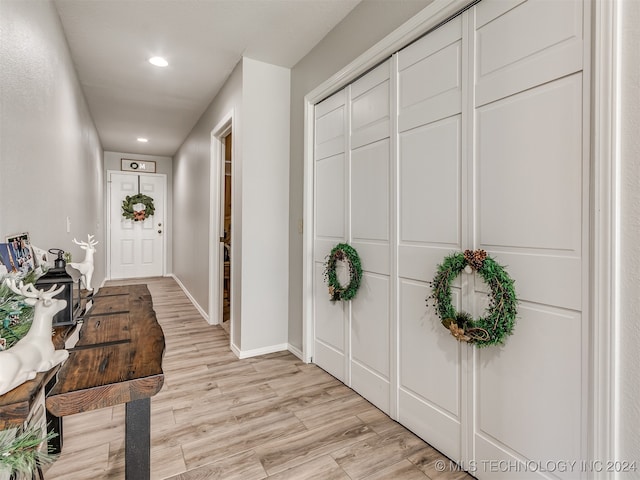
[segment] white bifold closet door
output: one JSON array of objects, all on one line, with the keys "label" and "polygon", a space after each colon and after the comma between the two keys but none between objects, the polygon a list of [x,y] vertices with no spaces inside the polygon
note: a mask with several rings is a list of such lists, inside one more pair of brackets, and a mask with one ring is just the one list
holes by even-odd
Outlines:
[{"label": "white bifold closet door", "polygon": [[[334,245],[345,241],[348,237],[348,228],[347,223],[349,218],[347,190],[348,170],[346,138],[347,115],[346,90],[342,90],[315,107],[314,185],[315,198],[314,227],[314,283],[313,287],[314,309],[314,362],[343,382],[348,384],[349,326],[349,312],[350,304],[329,301],[329,295],[324,279],[324,266],[326,259]],[[345,271],[339,272],[339,278],[343,278]]]},{"label": "white bifold closet door", "polygon": [[[349,86],[315,106],[314,265],[314,361],[480,479],[587,478],[581,461],[587,459],[589,370],[589,122],[588,79],[589,7],[581,0],[485,0],[405,48]],[[482,247],[514,277],[520,307],[515,331],[502,346],[479,348],[455,341],[426,302],[437,266],[449,253]],[[323,275],[325,258],[336,243],[348,241],[359,251],[365,273],[361,289],[352,302],[330,303]],[[451,289],[456,308],[480,317],[487,306],[488,288],[478,275],[462,273]],[[577,462],[570,469],[560,462]]]},{"label": "white bifold closet door", "polygon": [[[315,138],[315,184],[316,198],[314,255],[315,259],[315,362],[346,383],[388,414],[390,407],[390,308],[391,287],[390,198],[391,153],[390,140],[390,62],[387,61],[353,84],[316,106]],[[348,241],[359,253],[364,270],[361,286],[356,298],[350,302],[330,303],[323,275],[326,258],[334,244]]]},{"label": "white bifold closet door", "polygon": [[[589,2],[578,0],[538,0],[525,2],[483,1],[469,13],[469,42],[475,82],[473,105],[473,174],[472,229],[474,248],[483,248],[498,257],[515,280],[520,302],[516,333],[506,341],[506,347],[473,350],[473,386],[469,400],[476,410],[470,428],[475,458],[514,463],[519,460],[538,471],[487,471],[483,478],[586,478],[588,473],[579,463],[587,457],[587,435],[589,360],[589,138],[589,75],[582,71],[588,55]],[[479,313],[485,304],[487,288],[475,279],[470,292],[474,312]],[[562,461],[578,463],[562,472]]]},{"label": "white bifold closet door", "polygon": [[[469,191],[466,179],[467,171],[463,163],[462,66],[462,18],[458,16],[431,34],[400,52],[398,58],[399,229],[398,256],[399,308],[399,363],[398,408],[399,421],[435,446],[452,459],[462,459],[461,427],[465,411],[466,379],[464,366],[468,352],[467,347],[455,341],[441,325],[433,309],[426,306],[426,299],[430,294],[430,283],[438,264],[448,254],[468,247],[467,207]],[[455,281],[452,297],[457,310],[463,308],[461,289],[466,278],[460,277]]]},{"label": "white bifold closet door", "polygon": [[391,147],[390,142],[390,62],[386,61],[350,86],[350,180],[349,184],[350,202],[350,243],[358,251],[363,267],[363,279],[359,292],[351,303],[350,346],[350,386],[386,413],[390,413],[390,361],[391,357],[390,326],[391,271],[390,212]]}]

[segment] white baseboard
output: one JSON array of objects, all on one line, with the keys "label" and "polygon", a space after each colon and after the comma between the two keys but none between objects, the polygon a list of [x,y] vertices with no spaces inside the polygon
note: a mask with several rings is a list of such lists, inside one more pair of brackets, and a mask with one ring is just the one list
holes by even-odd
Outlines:
[{"label": "white baseboard", "polygon": [[243,359],[271,353],[279,352],[288,350],[288,344],[272,345],[255,349],[249,350],[242,350],[238,349],[235,345],[231,344],[231,348],[238,358]]},{"label": "white baseboard", "polygon": [[306,363],[308,363],[309,362],[305,362],[303,353],[301,350],[294,346],[290,344],[287,345],[287,350],[302,361]]},{"label": "white baseboard", "polygon": [[230,347],[232,351],[239,359],[243,359],[266,354],[283,351],[288,351],[305,363],[310,363],[304,360],[304,356],[302,351],[290,344],[275,345],[247,351],[243,351],[231,342]]},{"label": "white baseboard", "polygon": [[198,303],[180,280],[180,279],[173,274],[169,274],[166,276],[173,278],[180,287],[191,302],[201,315],[207,322],[207,323],[211,323],[208,315],[205,311]]}]

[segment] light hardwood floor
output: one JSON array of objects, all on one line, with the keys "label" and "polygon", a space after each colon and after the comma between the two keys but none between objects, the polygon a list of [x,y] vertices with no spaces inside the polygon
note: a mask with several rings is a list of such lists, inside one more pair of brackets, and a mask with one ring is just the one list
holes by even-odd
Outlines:
[{"label": "light hardwood floor", "polygon": [[[323,480],[354,479],[458,480],[474,478],[456,470],[452,462],[380,411],[353,391],[315,365],[305,364],[287,351],[241,360],[230,351],[228,334],[220,327],[207,324],[172,278],[136,279],[127,283],[146,283],[153,297],[154,308],[165,335],[166,349],[163,364],[166,379],[163,388],[151,401],[151,479],[190,480],[210,479],[239,480]],[[64,421],[64,446],[62,455],[45,473],[46,480],[124,479],[124,406],[118,406],[66,417]],[[109,282],[113,285],[128,282]]]}]

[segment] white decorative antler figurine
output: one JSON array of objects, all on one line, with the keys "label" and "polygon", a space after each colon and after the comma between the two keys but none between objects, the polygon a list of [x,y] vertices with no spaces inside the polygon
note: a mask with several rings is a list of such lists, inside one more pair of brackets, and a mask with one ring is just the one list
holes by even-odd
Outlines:
[{"label": "white decorative antler figurine", "polygon": [[80,272],[81,276],[84,280],[85,288],[90,291],[94,291],[91,285],[92,275],[94,270],[93,255],[96,251],[95,246],[100,242],[92,240],[94,236],[89,234],[88,237],[88,242],[78,242],[74,237],[73,241],[75,244],[80,245],[82,249],[86,250],[86,254],[84,260],[81,262],[70,262],[68,265]]},{"label": "white decorative antler figurine", "polygon": [[34,306],[34,312],[33,321],[28,333],[11,348],[0,352],[0,396],[25,382],[34,378],[38,372],[45,372],[67,359],[69,354],[67,350],[56,350],[52,342],[52,321],[55,314],[66,307],[67,302],[53,297],[63,290],[65,286],[55,289],[55,284],[47,291],[35,289],[33,284],[24,285],[21,281],[17,287],[14,279],[6,279],[7,286],[14,292],[25,297],[25,303]]}]

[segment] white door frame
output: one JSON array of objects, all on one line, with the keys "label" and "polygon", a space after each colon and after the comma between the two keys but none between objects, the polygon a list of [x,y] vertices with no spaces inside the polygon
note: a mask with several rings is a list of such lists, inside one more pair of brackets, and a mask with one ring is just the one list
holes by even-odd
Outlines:
[{"label": "white door frame", "polygon": [[[219,324],[222,317],[223,304],[221,292],[223,287],[222,282],[224,265],[221,259],[221,247],[219,239],[222,235],[223,221],[222,210],[224,206],[220,198],[223,193],[225,161],[225,149],[224,138],[230,133],[234,131],[234,114],[233,110],[226,114],[218,124],[211,130],[210,161],[210,192],[209,273],[209,303],[208,320],[210,324]],[[230,318],[229,322],[230,328],[230,339],[233,339],[234,321],[234,306],[236,298],[234,284],[234,245],[235,237],[233,233],[234,227],[234,204],[232,200],[231,211],[231,245],[230,249],[231,265],[231,278],[230,287],[231,291]],[[231,170],[232,196],[235,191],[235,161],[231,161]],[[235,141],[232,145],[232,160],[235,156],[233,153]]]},{"label": "white door frame", "polygon": [[167,252],[167,219],[168,215],[167,208],[167,175],[162,173],[133,172],[129,172],[117,170],[107,170],[106,206],[105,212],[106,220],[106,251],[105,257],[106,261],[105,270],[107,279],[111,279],[111,191],[111,174],[122,174],[134,176],[144,175],[147,176],[155,176],[163,178],[164,189],[163,208],[164,214],[163,227],[162,264],[162,276],[166,276]]},{"label": "white door frame", "polygon": [[[591,8],[594,29],[591,38],[592,59],[591,154],[592,173],[589,216],[591,228],[590,277],[591,299],[589,324],[591,330],[590,381],[588,423],[588,454],[591,459],[617,459],[615,441],[620,429],[616,408],[619,401],[619,382],[616,377],[619,366],[616,357],[620,317],[619,294],[620,252],[620,158],[619,143],[621,101],[619,97],[620,85],[620,7],[617,2],[596,1],[589,2],[587,8]],[[456,13],[473,4],[476,0],[435,0],[435,1],[334,75],[306,95],[304,101],[304,193],[303,220],[305,227],[303,237],[303,361],[310,362],[313,358],[313,306],[314,172],[314,106],[414,40],[423,35]],[[589,478],[606,478],[608,472],[593,472]]]},{"label": "white door frame", "polygon": [[[617,442],[621,428],[618,410],[620,391],[618,350],[620,342],[619,336],[621,315],[620,310],[620,222],[621,204],[620,200],[621,162],[620,143],[621,85],[621,5],[614,1],[608,2],[595,0],[592,5],[593,30],[592,37],[592,115],[591,150],[592,156],[591,207],[590,212],[592,251],[591,256],[591,331],[592,339],[591,378],[593,386],[590,399],[591,409],[589,413],[591,430],[589,450],[590,458],[618,459]],[[609,478],[609,472],[595,472],[591,478]]]}]

